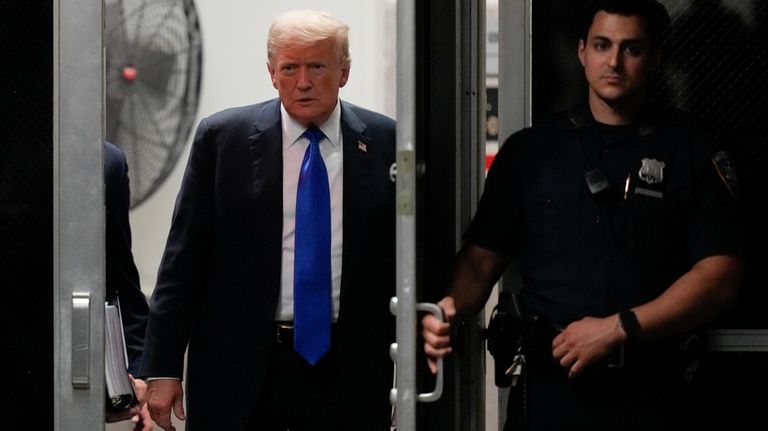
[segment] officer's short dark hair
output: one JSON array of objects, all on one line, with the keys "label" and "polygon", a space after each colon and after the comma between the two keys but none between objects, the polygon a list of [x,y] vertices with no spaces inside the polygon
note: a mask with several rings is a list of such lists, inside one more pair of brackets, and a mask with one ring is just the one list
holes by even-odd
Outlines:
[{"label": "officer's short dark hair", "polygon": [[594,17],[599,11],[626,16],[639,16],[645,21],[651,48],[655,50],[660,47],[669,30],[671,20],[665,7],[656,0],[584,0],[584,6],[581,13],[576,14],[576,22],[574,28],[577,37],[581,40],[587,41],[588,32],[592,24]]}]

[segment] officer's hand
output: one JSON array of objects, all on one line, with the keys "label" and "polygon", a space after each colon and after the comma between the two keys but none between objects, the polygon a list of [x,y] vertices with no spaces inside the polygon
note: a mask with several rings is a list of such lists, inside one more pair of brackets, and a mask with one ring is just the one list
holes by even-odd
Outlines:
[{"label": "officer's hand", "polygon": [[147,386],[147,406],[152,419],[156,422],[156,424],[166,431],[175,431],[170,414],[172,408],[177,418],[181,420],[185,419],[183,404],[183,390],[180,381],[173,379],[159,379],[150,381]]},{"label": "officer's hand", "polygon": [[153,431],[155,422],[152,420],[148,410],[147,404],[144,404],[136,415],[131,418],[131,422],[133,423],[133,431]]},{"label": "officer's hand", "polygon": [[430,369],[433,374],[437,373],[437,359],[445,356],[452,351],[450,344],[450,323],[455,315],[455,308],[453,298],[447,297],[436,304],[442,308],[445,322],[440,322],[434,315],[430,314],[425,315],[422,319],[422,334],[425,342],[424,347],[425,352],[428,357],[428,364]]},{"label": "officer's hand", "polygon": [[[130,420],[134,425],[141,422],[143,418],[149,419],[149,418],[144,401],[146,386],[143,380],[134,378],[131,374],[127,374],[134,388],[135,395],[139,402],[137,405],[126,410],[107,410],[105,413],[105,422],[108,423]],[[135,427],[133,428],[143,431],[151,431],[152,427],[144,429]]]},{"label": "officer's hand", "polygon": [[140,403],[132,413],[131,421],[133,424],[133,431],[152,431],[154,424],[148,411],[147,405],[145,404],[146,400],[146,383],[142,380],[133,378],[133,376],[129,374],[129,376],[133,384],[136,395],[140,402]]},{"label": "officer's hand", "polygon": [[570,324],[559,334],[555,337],[552,343],[552,352],[554,359],[558,361],[562,367],[568,371],[570,378],[576,377],[583,371],[585,367],[609,356],[614,349],[623,342],[625,335],[620,325],[617,314],[604,318],[587,317]]}]

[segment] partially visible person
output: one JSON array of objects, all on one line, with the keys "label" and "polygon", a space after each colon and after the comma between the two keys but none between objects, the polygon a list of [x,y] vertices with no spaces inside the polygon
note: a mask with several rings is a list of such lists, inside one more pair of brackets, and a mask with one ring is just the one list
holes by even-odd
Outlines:
[{"label": "partially visible person", "polygon": [[[142,375],[148,378],[148,405],[153,418],[164,430],[174,430],[170,412],[185,420],[186,430],[269,431],[389,430],[391,413],[388,397],[393,367],[387,351],[394,335],[394,320],[387,308],[395,286],[395,189],[388,172],[395,159],[395,121],[339,99],[339,90],[347,83],[351,66],[347,25],[324,12],[292,11],[277,17],[269,28],[267,68],[279,98],[248,106],[227,109],[203,119],[196,132],[151,303]],[[182,381],[187,348],[186,408]]]},{"label": "partially visible person", "polygon": [[[131,231],[129,219],[130,193],[127,162],[124,153],[116,146],[108,142],[104,146],[105,207],[106,217],[106,284],[109,296],[113,291],[119,300],[129,365],[128,371],[131,375],[137,397],[141,402],[128,413],[135,430],[151,431],[154,424],[143,401],[146,389],[145,381],[132,377],[140,375],[144,336],[149,310],[146,298],[140,288],[139,275],[133,257],[131,246]],[[110,422],[123,419],[108,415],[106,419]]]},{"label": "partially visible person", "polygon": [[448,295],[439,302],[448,320],[445,324],[428,315],[422,319],[425,351],[432,361],[451,352],[450,327],[479,311],[513,256],[518,258],[523,285],[520,296],[523,312],[515,336],[502,341],[514,346],[508,372],[518,375],[509,397],[506,430],[670,430],[695,429],[695,395],[688,380],[694,371],[686,335],[704,325],[736,300],[742,271],[737,177],[727,154],[710,143],[704,130],[679,121],[646,103],[647,83],[661,61],[661,43],[670,21],[664,6],[653,0],[600,0],[588,2],[577,51],[589,88],[586,104],[513,134],[502,146],[488,174],[484,192],[457,259]]}]

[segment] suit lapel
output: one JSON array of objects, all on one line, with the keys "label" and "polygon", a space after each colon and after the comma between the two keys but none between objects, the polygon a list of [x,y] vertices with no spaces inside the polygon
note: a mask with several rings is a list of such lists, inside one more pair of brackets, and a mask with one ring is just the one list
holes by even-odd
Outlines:
[{"label": "suit lapel", "polygon": [[280,119],[280,101],[276,99],[271,103],[264,104],[254,115],[254,134],[248,137],[251,160],[251,182],[252,186],[250,210],[252,226],[255,226],[254,248],[263,252],[257,253],[258,258],[263,260],[263,267],[270,273],[266,274],[254,274],[255,277],[261,277],[270,280],[269,284],[277,296],[280,287],[283,211],[283,194],[282,131]]},{"label": "suit lapel", "polygon": [[341,125],[343,140],[343,233],[342,274],[340,300],[340,313],[344,313],[345,298],[350,287],[347,281],[352,268],[356,267],[355,261],[359,255],[361,233],[365,230],[367,223],[367,211],[370,205],[370,165],[368,152],[374,143],[371,138],[365,135],[366,125],[360,121],[346,103],[341,102],[342,111],[341,116]]},{"label": "suit lapel", "polygon": [[[260,197],[266,194],[271,196],[275,187],[279,188],[280,202],[282,204],[282,134],[279,103],[277,99],[272,103],[265,105],[262,110],[256,113],[254,126],[255,132],[248,138],[252,165],[252,190],[256,197]],[[279,211],[282,213],[282,206]]]}]

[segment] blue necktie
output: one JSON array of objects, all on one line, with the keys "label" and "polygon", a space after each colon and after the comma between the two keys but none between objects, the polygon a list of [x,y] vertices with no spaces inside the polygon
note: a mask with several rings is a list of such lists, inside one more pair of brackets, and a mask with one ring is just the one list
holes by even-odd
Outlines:
[{"label": "blue necktie", "polygon": [[330,195],[327,171],[320,152],[319,145],[325,135],[315,127],[305,130],[304,135],[310,142],[304,156],[298,181],[295,222],[294,305],[294,349],[312,365],[318,362],[330,349],[331,316],[331,258]]}]

